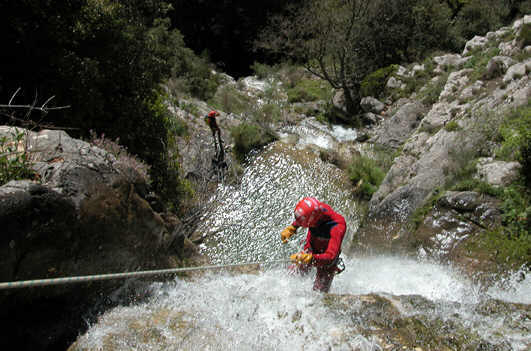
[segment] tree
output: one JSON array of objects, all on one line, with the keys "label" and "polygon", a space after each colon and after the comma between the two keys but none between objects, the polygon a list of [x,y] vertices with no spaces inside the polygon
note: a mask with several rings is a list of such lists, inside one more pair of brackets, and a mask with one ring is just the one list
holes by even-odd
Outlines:
[{"label": "tree", "polygon": [[257,48],[268,50],[280,55],[285,54],[296,61],[302,62],[307,70],[318,77],[326,80],[336,89],[341,89],[344,93],[347,111],[353,114],[359,111],[359,103],[360,99],[359,90],[363,77],[374,69],[374,62],[367,54],[370,44],[366,37],[367,29],[366,23],[370,12],[371,0],[309,0],[299,8],[288,7],[284,15],[273,17],[267,29],[262,32],[256,43]]},{"label": "tree", "polygon": [[[0,53],[0,101],[8,101],[15,91],[21,87],[14,104],[25,104],[42,96],[55,96],[49,107],[69,105],[71,109],[59,111],[47,117],[46,123],[69,128],[69,133],[74,137],[89,137],[91,129],[114,140],[118,138],[128,150],[150,164],[155,189],[161,191],[168,177],[167,166],[167,130],[164,119],[157,106],[160,84],[173,74],[182,77],[202,92],[213,91],[209,81],[210,73],[203,61],[196,60],[193,52],[185,47],[183,38],[178,30],[172,30],[170,22],[166,17],[171,7],[161,0],[59,0],[55,1],[5,0],[0,3],[0,28],[5,44]],[[5,123],[7,117],[0,115],[0,123]],[[36,113],[30,117],[38,120]]]}]

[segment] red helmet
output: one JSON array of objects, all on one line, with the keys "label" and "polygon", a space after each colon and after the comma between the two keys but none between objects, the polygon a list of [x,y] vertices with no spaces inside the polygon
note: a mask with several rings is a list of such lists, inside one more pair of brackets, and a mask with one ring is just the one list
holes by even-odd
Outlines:
[{"label": "red helmet", "polygon": [[214,117],[220,114],[216,111],[213,110],[209,112],[208,115],[210,117]]},{"label": "red helmet", "polygon": [[304,227],[314,227],[319,221],[322,217],[323,213],[323,210],[318,200],[312,197],[305,197],[296,205],[294,213],[295,217],[295,221],[297,225]]}]

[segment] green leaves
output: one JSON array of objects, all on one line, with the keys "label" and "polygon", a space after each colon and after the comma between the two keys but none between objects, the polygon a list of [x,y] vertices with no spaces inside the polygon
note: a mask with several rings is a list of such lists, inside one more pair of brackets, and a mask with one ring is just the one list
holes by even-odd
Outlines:
[{"label": "green leaves", "polygon": [[34,178],[35,172],[31,169],[31,165],[28,152],[25,147],[25,133],[16,129],[10,133],[10,137],[4,136],[0,136],[0,186],[12,180],[18,180]]}]

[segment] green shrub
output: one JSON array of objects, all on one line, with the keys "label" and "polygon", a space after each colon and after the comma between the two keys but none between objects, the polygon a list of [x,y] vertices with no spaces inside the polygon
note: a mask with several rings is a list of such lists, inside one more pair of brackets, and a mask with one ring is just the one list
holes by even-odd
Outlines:
[{"label": "green shrub", "polygon": [[529,233],[531,229],[530,217],[531,215],[531,195],[528,187],[524,187],[516,184],[504,189],[501,197],[503,201],[502,208],[502,226],[487,231],[481,239],[481,246],[496,253],[495,258],[498,263],[515,267],[519,267],[523,264],[528,264],[531,260],[531,237]]},{"label": "green shrub", "polygon": [[495,56],[499,55],[500,51],[498,48],[491,48],[487,50],[480,50],[472,54],[470,59],[465,63],[464,68],[469,68],[474,69],[469,75],[470,82],[473,82],[487,78],[486,75],[488,62]]},{"label": "green shrub", "polygon": [[361,83],[361,87],[360,92],[362,97],[371,96],[376,97],[380,97],[384,91],[387,81],[398,69],[398,65],[391,65],[386,67],[379,69],[371,73],[365,77]]},{"label": "green shrub", "polygon": [[225,85],[218,90],[213,98],[208,103],[217,109],[230,113],[241,114],[249,111],[252,109],[253,103],[252,99],[248,96],[238,90],[233,86],[229,85]]},{"label": "green shrub", "polygon": [[453,34],[454,32],[457,47],[463,47],[464,43],[472,38],[476,35],[484,35],[489,31],[496,30],[502,26],[509,14],[509,8],[505,1],[493,0],[467,0],[453,21]]},{"label": "green shrub", "polygon": [[531,236],[528,234],[516,237],[513,236],[510,231],[503,227],[499,227],[492,230],[486,231],[481,238],[481,246],[491,252],[495,253],[494,256],[495,261],[499,264],[508,266],[514,268],[518,268],[525,264],[529,264],[531,257]]},{"label": "green shrub", "polygon": [[496,153],[496,157],[505,160],[510,161],[515,160],[521,163],[522,167],[522,173],[527,184],[531,185],[531,102],[526,105],[515,109],[506,116],[499,130],[501,142],[501,146]]},{"label": "green shrub", "polygon": [[359,155],[353,159],[347,170],[347,173],[351,182],[356,186],[355,193],[357,196],[363,199],[369,200],[374,192],[376,192],[378,188],[385,176],[384,171],[378,166],[376,161],[365,156]]},{"label": "green shrub", "polygon": [[440,95],[444,88],[449,76],[449,73],[445,73],[440,76],[438,80],[434,82],[429,82],[425,89],[419,92],[419,97],[424,105],[432,105],[438,101]]},{"label": "green shrub", "polygon": [[262,64],[256,61],[251,65],[250,69],[251,68],[258,79],[262,79],[262,80],[273,76],[276,70],[275,68],[266,64]]},{"label": "green shrub", "polygon": [[503,190],[500,189],[480,180],[471,178],[469,179],[463,180],[458,183],[451,188],[454,191],[474,191],[479,193],[488,195],[496,197],[500,197],[503,193]]},{"label": "green shrub", "polygon": [[25,138],[25,134],[22,130],[12,129],[10,137],[4,136],[0,136],[0,186],[12,180],[34,179],[36,174],[31,168],[31,162],[29,156],[29,152],[24,148]]},{"label": "green shrub", "polygon": [[453,120],[451,121],[449,121],[444,127],[445,130],[449,132],[457,131],[461,129],[457,121]]},{"label": "green shrub", "polygon": [[304,102],[322,100],[328,100],[331,96],[332,90],[329,84],[323,80],[309,79],[302,79],[295,87],[287,89],[288,99],[289,103],[300,102]]},{"label": "green shrub", "polygon": [[235,144],[234,145],[234,149],[236,156],[240,161],[244,161],[247,154],[252,150],[257,149],[273,141],[275,137],[272,133],[256,124],[252,124],[244,122],[232,128],[230,132]]}]

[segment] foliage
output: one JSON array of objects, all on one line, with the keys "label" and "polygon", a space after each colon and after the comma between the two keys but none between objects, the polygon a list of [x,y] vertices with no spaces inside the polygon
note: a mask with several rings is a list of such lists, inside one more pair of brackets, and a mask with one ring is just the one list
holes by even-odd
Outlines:
[{"label": "foliage", "polygon": [[359,110],[359,85],[363,77],[372,70],[366,68],[371,65],[366,56],[358,55],[360,51],[358,45],[367,41],[362,32],[362,26],[368,13],[369,0],[352,0],[341,2],[333,0],[311,0],[306,2],[300,7],[289,7],[284,16],[272,16],[268,30],[263,31],[256,45],[260,48],[275,53],[283,54],[302,62],[307,70],[318,77],[329,82],[333,88],[344,90],[347,108],[351,111]]},{"label": "foliage", "polygon": [[18,87],[23,87],[23,91],[16,97],[25,100],[34,99],[28,94],[55,96],[54,102],[58,105],[70,105],[71,109],[47,117],[47,121],[59,127],[72,127],[72,137],[90,137],[89,130],[104,134],[111,140],[119,140],[127,150],[149,164],[154,187],[158,190],[164,188],[164,176],[167,172],[167,124],[163,116],[152,108],[158,97],[158,85],[172,76],[181,82],[184,90],[201,98],[212,96],[217,87],[217,82],[206,60],[198,57],[185,46],[183,38],[179,31],[172,28],[167,16],[171,7],[161,0],[142,1],[138,0],[66,0],[38,2],[24,0],[1,2],[0,7],[0,29],[10,46],[6,49],[9,54],[0,56],[0,98],[6,102]]},{"label": "foliage", "polygon": [[519,43],[521,47],[525,47],[531,45],[531,23],[524,23],[521,28],[519,34],[518,32],[517,40]]},{"label": "foliage", "polygon": [[0,186],[12,180],[30,179],[35,177],[36,173],[31,168],[31,161],[29,155],[29,151],[24,147],[26,135],[23,131],[13,128],[10,133],[10,137],[6,136],[0,136]]},{"label": "foliage", "polygon": [[469,68],[473,69],[469,76],[470,81],[474,82],[478,80],[482,80],[486,79],[487,67],[488,62],[495,56],[497,56],[501,51],[497,48],[491,48],[487,50],[483,50],[471,54],[471,58],[466,62],[463,68]]},{"label": "foliage", "polygon": [[[425,86],[418,91],[419,98],[423,104],[427,105],[431,105],[435,103],[439,100],[439,97],[445,86],[449,76],[448,72],[442,74],[437,80],[428,82]],[[418,85],[415,86],[418,88]]]},{"label": "foliage", "polygon": [[242,163],[245,159],[245,156],[252,150],[257,149],[273,141],[276,137],[269,132],[257,124],[253,124],[244,122],[232,128],[230,132],[235,144],[234,145],[234,150],[237,157]]},{"label": "foliage", "polygon": [[496,197],[500,197],[504,191],[487,183],[477,179],[469,178],[464,180],[463,180],[454,185],[451,189],[454,191],[474,191],[479,193],[488,195]]},{"label": "foliage", "polygon": [[469,0],[464,2],[459,11],[455,16],[455,21],[452,26],[452,30],[456,48],[462,47],[466,41],[471,39],[476,35],[484,35],[489,31],[499,28],[506,22],[510,12],[510,7],[507,1],[489,0]]},{"label": "foliage", "polygon": [[120,145],[118,138],[114,140],[106,138],[104,134],[98,136],[95,131],[91,130],[89,142],[94,145],[106,151],[115,157],[117,166],[126,176],[131,174],[128,170],[130,168],[134,169],[143,179],[146,183],[150,183],[149,171],[150,167],[144,162],[128,152],[126,147]]},{"label": "foliage", "polygon": [[398,66],[393,64],[375,71],[366,76],[361,83],[361,97],[371,96],[376,98],[380,97],[385,88],[387,81],[397,70]]},{"label": "foliage", "polygon": [[297,83],[294,87],[287,90],[288,97],[288,101],[292,103],[297,102],[303,102],[321,100],[326,100],[330,99],[332,90],[327,82],[319,79],[303,79]]},{"label": "foliage", "polygon": [[460,130],[462,129],[459,125],[457,121],[453,120],[451,121],[449,121],[444,127],[444,128],[447,132],[451,132]]},{"label": "foliage", "polygon": [[277,68],[270,66],[269,65],[260,63],[255,61],[251,67],[251,68],[258,79],[264,79],[273,77]]},{"label": "foliage", "polygon": [[240,114],[251,110],[252,103],[252,99],[248,96],[231,85],[225,85],[220,87],[214,96],[210,101],[209,99],[209,104],[218,109],[230,113]]},{"label": "foliage", "polygon": [[482,248],[495,252],[495,258],[498,263],[515,267],[519,267],[523,264],[529,264],[531,257],[531,225],[530,221],[531,211],[531,195],[528,187],[515,184],[507,188],[503,189],[503,193],[500,196],[503,202],[502,207],[502,226],[487,230],[480,239],[478,245]]},{"label": "foliage", "polygon": [[522,166],[522,174],[528,186],[531,186],[531,103],[515,109],[505,117],[503,122],[499,130],[501,142],[501,146],[496,153],[496,157],[506,160],[515,160],[520,162]]},{"label": "foliage", "polygon": [[347,173],[351,182],[357,187],[356,192],[357,196],[368,201],[374,192],[376,191],[383,180],[385,176],[384,172],[377,164],[375,160],[359,154],[358,156],[354,157],[352,162],[347,169]]}]

